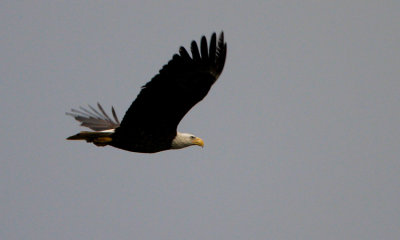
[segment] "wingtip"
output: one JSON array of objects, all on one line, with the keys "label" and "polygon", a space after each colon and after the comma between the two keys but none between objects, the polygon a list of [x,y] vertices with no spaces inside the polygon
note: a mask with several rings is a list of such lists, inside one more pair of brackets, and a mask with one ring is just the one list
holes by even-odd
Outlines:
[{"label": "wingtip", "polygon": [[77,139],[73,139],[75,138],[73,137],[77,135],[75,135],[65,138],[65,140],[75,140]]}]

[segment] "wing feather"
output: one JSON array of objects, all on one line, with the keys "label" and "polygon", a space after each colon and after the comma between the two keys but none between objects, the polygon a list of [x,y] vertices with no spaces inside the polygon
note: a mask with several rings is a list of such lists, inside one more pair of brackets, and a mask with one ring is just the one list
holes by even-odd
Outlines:
[{"label": "wing feather", "polygon": [[194,41],[193,40],[191,44],[191,48],[192,56],[194,61],[200,61],[201,59],[199,52],[199,50],[196,42]]},{"label": "wing feather", "polygon": [[208,59],[208,52],[209,50],[207,45],[207,41],[204,35],[201,39],[201,53],[202,61],[207,61]]},{"label": "wing feather", "polygon": [[87,127],[95,131],[101,131],[118,128],[120,124],[114,109],[112,106],[112,112],[114,119],[111,119],[106,113],[101,105],[97,102],[98,109],[99,108],[100,112],[90,105],[87,106],[92,110],[90,111],[82,107],[78,107],[81,110],[71,109],[71,112],[68,112],[65,114],[74,117],[77,121],[81,122],[81,126]]},{"label": "wing feather", "polygon": [[216,54],[216,34],[212,34],[210,42],[209,55],[209,61],[211,62],[215,62]]}]

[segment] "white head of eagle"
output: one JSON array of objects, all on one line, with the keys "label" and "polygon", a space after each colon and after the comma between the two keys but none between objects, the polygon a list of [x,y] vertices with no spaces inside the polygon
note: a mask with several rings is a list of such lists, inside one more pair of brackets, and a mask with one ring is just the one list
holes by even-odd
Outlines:
[{"label": "white head of eagle", "polygon": [[171,149],[179,149],[194,145],[198,145],[199,146],[204,147],[204,143],[202,139],[193,135],[194,134],[187,133],[183,133],[177,132],[177,134],[175,138],[173,140],[171,145]]}]

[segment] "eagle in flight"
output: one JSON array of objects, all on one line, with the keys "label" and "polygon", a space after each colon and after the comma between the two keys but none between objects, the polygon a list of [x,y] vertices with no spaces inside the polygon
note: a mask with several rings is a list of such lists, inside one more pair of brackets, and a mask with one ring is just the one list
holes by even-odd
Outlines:
[{"label": "eagle in flight", "polygon": [[200,48],[194,40],[191,44],[191,56],[184,47],[179,47],[179,54],[175,54],[169,62],[146,84],[142,88],[139,94],[130,106],[121,122],[117,118],[114,108],[112,106],[112,119],[108,116],[100,104],[97,104],[98,109],[89,105],[89,110],[81,107],[79,110],[73,109],[65,114],[72,116],[84,126],[94,131],[83,131],[66,139],[69,140],[85,140],[99,146],[105,146],[109,145],[117,148],[133,152],[152,153],[172,149],[179,149],[194,145],[204,146],[203,140],[189,133],[182,133],[177,131],[178,125],[188,111],[205,97],[222,72],[226,60],[227,46],[222,31],[218,38],[214,32],[208,44],[204,36],[200,39]]}]

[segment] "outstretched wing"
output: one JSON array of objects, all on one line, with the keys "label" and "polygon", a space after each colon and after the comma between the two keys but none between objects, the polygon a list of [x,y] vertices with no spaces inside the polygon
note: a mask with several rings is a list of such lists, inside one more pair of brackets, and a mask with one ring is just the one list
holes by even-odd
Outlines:
[{"label": "outstretched wing", "polygon": [[70,110],[72,111],[65,114],[74,117],[77,121],[81,122],[81,126],[84,126],[96,131],[101,131],[105,130],[114,129],[118,127],[120,124],[114,109],[112,106],[112,114],[114,119],[111,119],[106,113],[102,107],[98,102],[97,104],[98,110],[89,105],[90,111],[80,106],[80,110],[72,109]]},{"label": "outstretched wing", "polygon": [[218,41],[215,33],[212,34],[209,46],[205,37],[201,37],[200,50],[195,40],[191,44],[191,57],[184,47],[180,47],[179,54],[175,54],[171,60],[160,71],[152,80],[142,87],[141,91],[126,113],[118,130],[126,132],[138,130],[149,132],[161,131],[176,131],[177,126],[181,120],[189,110],[206,96],[210,89],[221,73],[225,63],[227,46],[224,40],[223,31],[219,36]]}]

